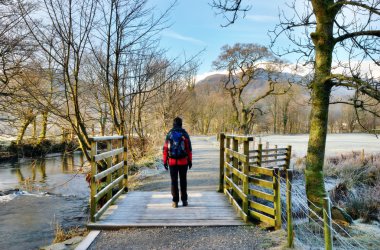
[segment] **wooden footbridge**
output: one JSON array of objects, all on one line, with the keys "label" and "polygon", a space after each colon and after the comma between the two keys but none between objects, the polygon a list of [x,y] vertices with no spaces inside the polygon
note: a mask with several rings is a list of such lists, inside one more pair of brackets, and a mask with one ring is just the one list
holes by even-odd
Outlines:
[{"label": "wooden footbridge", "polygon": [[[219,192],[207,190],[189,190],[189,206],[185,207],[181,206],[175,209],[171,207],[171,193],[167,191],[158,192],[138,191],[128,191],[127,140],[124,136],[95,137],[91,139],[92,168],[90,213],[91,219],[87,226],[91,229],[116,229],[130,227],[174,226],[229,226],[244,225],[254,220],[264,222],[268,227],[281,228],[280,171],[288,169],[290,161],[291,147],[281,148],[271,148],[267,145],[264,149],[262,144],[257,142],[254,137],[219,134],[220,151],[213,150],[214,154],[206,167],[213,172],[215,180],[219,174]],[[195,172],[200,160],[194,151],[194,166]],[[202,173],[197,174],[209,176],[209,172]],[[217,162],[218,155],[220,160]]]}]

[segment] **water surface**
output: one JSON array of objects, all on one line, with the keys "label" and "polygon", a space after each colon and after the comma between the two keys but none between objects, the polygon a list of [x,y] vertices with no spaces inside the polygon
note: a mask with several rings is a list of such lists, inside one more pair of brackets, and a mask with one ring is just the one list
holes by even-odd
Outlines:
[{"label": "water surface", "polygon": [[0,191],[7,193],[0,197],[0,249],[37,249],[42,246],[50,244],[54,237],[54,231],[57,224],[67,229],[78,226],[82,227],[86,223],[88,215],[88,205],[89,189],[84,175],[80,170],[83,163],[83,158],[81,154],[74,154],[73,156],[51,155],[43,159],[24,159],[17,162],[0,164]]}]

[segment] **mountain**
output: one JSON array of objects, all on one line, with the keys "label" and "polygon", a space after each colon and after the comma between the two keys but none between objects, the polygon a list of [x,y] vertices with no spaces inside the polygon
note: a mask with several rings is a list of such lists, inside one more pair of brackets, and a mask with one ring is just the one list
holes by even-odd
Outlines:
[{"label": "mountain", "polygon": [[[201,80],[196,83],[196,87],[200,88],[207,87],[209,91],[220,91],[223,87],[226,81],[228,76],[225,74],[212,74]],[[244,89],[245,94],[259,93],[265,91],[267,88],[267,72],[263,71],[252,81],[250,83],[245,90]],[[308,76],[303,76],[294,74],[286,73],[278,73],[277,79],[286,83],[289,79],[293,84],[297,84],[301,85],[306,86],[307,81],[312,77]],[[354,94],[354,90],[349,90],[344,87],[333,87],[331,95],[332,95],[332,99],[337,98],[348,98]],[[305,95],[310,96],[309,91],[305,88]]]},{"label": "mountain", "polygon": [[[224,74],[214,74],[210,75],[196,83],[196,87],[200,88],[207,87],[209,91],[220,91],[220,90],[228,79],[228,75]],[[268,87],[267,78],[268,80],[268,75],[266,71],[262,70],[255,78],[255,79],[251,81],[244,91],[245,94],[259,93],[265,91]],[[285,82],[285,83],[289,80],[293,82],[298,82],[302,81],[304,77],[287,73],[276,73],[276,78],[280,82]],[[236,76],[235,78],[236,82],[238,83]]]}]

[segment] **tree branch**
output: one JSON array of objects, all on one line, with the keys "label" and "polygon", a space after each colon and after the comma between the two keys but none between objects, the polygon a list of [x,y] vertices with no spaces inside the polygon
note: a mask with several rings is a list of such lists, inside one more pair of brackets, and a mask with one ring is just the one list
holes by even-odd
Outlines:
[{"label": "tree branch", "polygon": [[[211,4],[209,5],[214,8],[220,10],[220,12],[216,15],[222,14],[225,19],[227,20],[227,24],[223,25],[220,26],[225,27],[226,27],[234,23],[238,18],[238,12],[243,12],[243,15],[252,8],[249,6],[243,7],[241,6],[242,0],[213,0]],[[230,13],[228,12],[232,12],[232,17],[228,17],[225,13]]]},{"label": "tree branch", "polygon": [[338,8],[339,6],[350,5],[360,7],[364,9],[366,9],[375,14],[380,15],[380,9],[378,9],[368,5],[355,1],[338,1],[330,8]]},{"label": "tree branch", "polygon": [[360,36],[373,36],[380,37],[380,30],[368,30],[366,31],[361,31],[349,33],[342,35],[334,39],[334,43],[337,44],[335,43],[341,42],[349,38],[352,38]]}]

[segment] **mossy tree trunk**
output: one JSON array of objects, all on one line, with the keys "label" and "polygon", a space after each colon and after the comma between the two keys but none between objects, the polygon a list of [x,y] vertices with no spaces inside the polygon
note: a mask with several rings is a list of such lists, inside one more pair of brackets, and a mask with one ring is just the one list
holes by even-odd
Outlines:
[{"label": "mossy tree trunk", "polygon": [[36,142],[37,136],[37,115],[36,115],[33,120],[32,123],[33,127],[33,131],[32,135],[33,143]]},{"label": "mossy tree trunk", "polygon": [[22,141],[24,136],[27,129],[30,124],[31,123],[35,120],[36,116],[33,112],[33,110],[31,109],[29,110],[28,110],[24,117],[22,124],[20,128],[16,139],[16,143],[17,145],[21,144]]},{"label": "mossy tree trunk", "polygon": [[33,120],[33,118],[26,118],[23,123],[21,127],[20,128],[16,141],[17,146],[18,145],[21,144],[22,141],[25,134],[26,130],[29,125]]},{"label": "mossy tree trunk", "polygon": [[323,173],[324,160],[328,122],[329,99],[332,86],[330,78],[333,50],[334,46],[333,27],[335,17],[335,13],[330,11],[329,5],[335,2],[331,0],[325,1],[318,1],[314,0],[312,3],[317,22],[316,30],[311,35],[315,48],[315,75],[311,87],[312,106],[310,120],[310,127],[308,147],[307,151],[305,176],[306,180],[306,192],[309,203],[309,207],[320,214],[323,203],[323,198],[326,194]]},{"label": "mossy tree trunk", "polygon": [[41,129],[38,139],[37,144],[41,144],[46,138],[47,128],[48,116],[48,112],[46,109],[42,114]]}]

